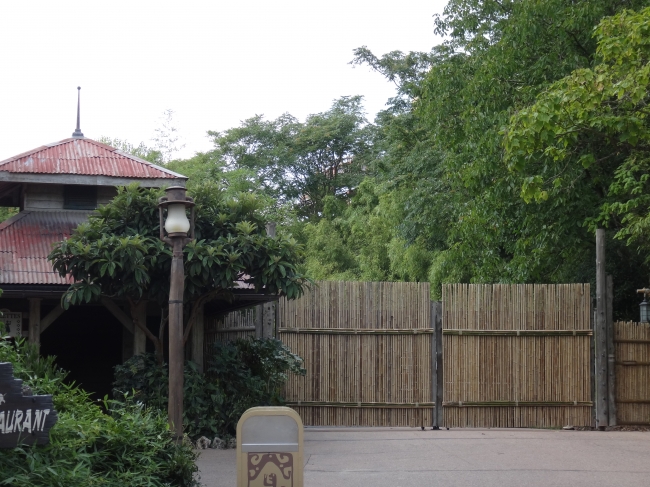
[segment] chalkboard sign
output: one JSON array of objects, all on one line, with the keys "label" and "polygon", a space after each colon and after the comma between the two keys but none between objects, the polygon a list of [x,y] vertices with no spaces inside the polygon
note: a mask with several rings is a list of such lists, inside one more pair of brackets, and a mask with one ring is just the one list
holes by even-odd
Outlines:
[{"label": "chalkboard sign", "polygon": [[0,363],[0,448],[13,448],[19,445],[43,445],[49,443],[49,431],[58,419],[57,414],[54,409],[51,395],[23,395],[22,381],[13,377],[13,367],[11,363]]}]

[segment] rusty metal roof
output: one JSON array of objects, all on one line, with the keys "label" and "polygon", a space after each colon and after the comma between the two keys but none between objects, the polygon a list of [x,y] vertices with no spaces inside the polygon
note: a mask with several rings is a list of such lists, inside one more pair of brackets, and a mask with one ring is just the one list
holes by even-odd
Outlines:
[{"label": "rusty metal roof", "polygon": [[0,224],[0,284],[70,284],[72,280],[61,277],[52,270],[52,266],[46,259],[51,250],[52,244],[70,236],[73,230],[81,223],[87,220],[91,211],[55,210],[42,210],[40,211],[23,211]]},{"label": "rusty metal roof", "polygon": [[181,179],[185,180],[187,177],[164,168],[109,146],[90,139],[78,138],[70,138],[23,153],[0,162],[0,171],[5,171],[13,173],[52,174],[68,174],[130,178]]}]

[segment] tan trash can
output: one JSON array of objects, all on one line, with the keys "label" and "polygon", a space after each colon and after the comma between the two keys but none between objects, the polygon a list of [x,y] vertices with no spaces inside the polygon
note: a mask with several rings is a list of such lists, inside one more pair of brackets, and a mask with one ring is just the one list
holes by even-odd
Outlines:
[{"label": "tan trash can", "polygon": [[243,487],[303,487],[303,425],[299,416],[293,409],[286,407],[255,407],[246,411],[239,420],[237,427],[237,487]]}]

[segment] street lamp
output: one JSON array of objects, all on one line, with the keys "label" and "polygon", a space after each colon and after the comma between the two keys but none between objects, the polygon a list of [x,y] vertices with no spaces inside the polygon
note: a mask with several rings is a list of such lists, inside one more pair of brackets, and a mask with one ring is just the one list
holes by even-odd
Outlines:
[{"label": "street lamp", "polygon": [[650,292],[650,289],[645,288],[637,290],[637,293],[643,293],[643,300],[640,304],[640,323],[646,323],[650,322],[650,303],[647,302],[646,298]]},{"label": "street lamp", "polygon": [[[170,245],[173,250],[169,297],[169,379],[168,422],[177,442],[181,442],[183,435],[183,380],[184,358],[183,319],[184,271],[182,248],[194,238],[194,204],[193,199],[186,196],[186,188],[179,186],[172,186],[165,189],[166,195],[159,200],[160,239]],[[191,207],[191,216],[188,221],[186,209]],[[164,220],[164,209],[168,210]]]}]

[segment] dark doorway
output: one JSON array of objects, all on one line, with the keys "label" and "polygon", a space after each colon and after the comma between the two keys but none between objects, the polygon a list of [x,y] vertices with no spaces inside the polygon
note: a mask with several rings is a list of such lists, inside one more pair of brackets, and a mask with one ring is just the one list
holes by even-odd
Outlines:
[{"label": "dark doorway", "polygon": [[122,325],[103,306],[76,306],[69,309],[41,334],[41,354],[46,355],[56,355],[56,364],[69,372],[68,381],[74,381],[96,399],[100,399],[111,392],[113,377],[113,367],[122,361]]}]

